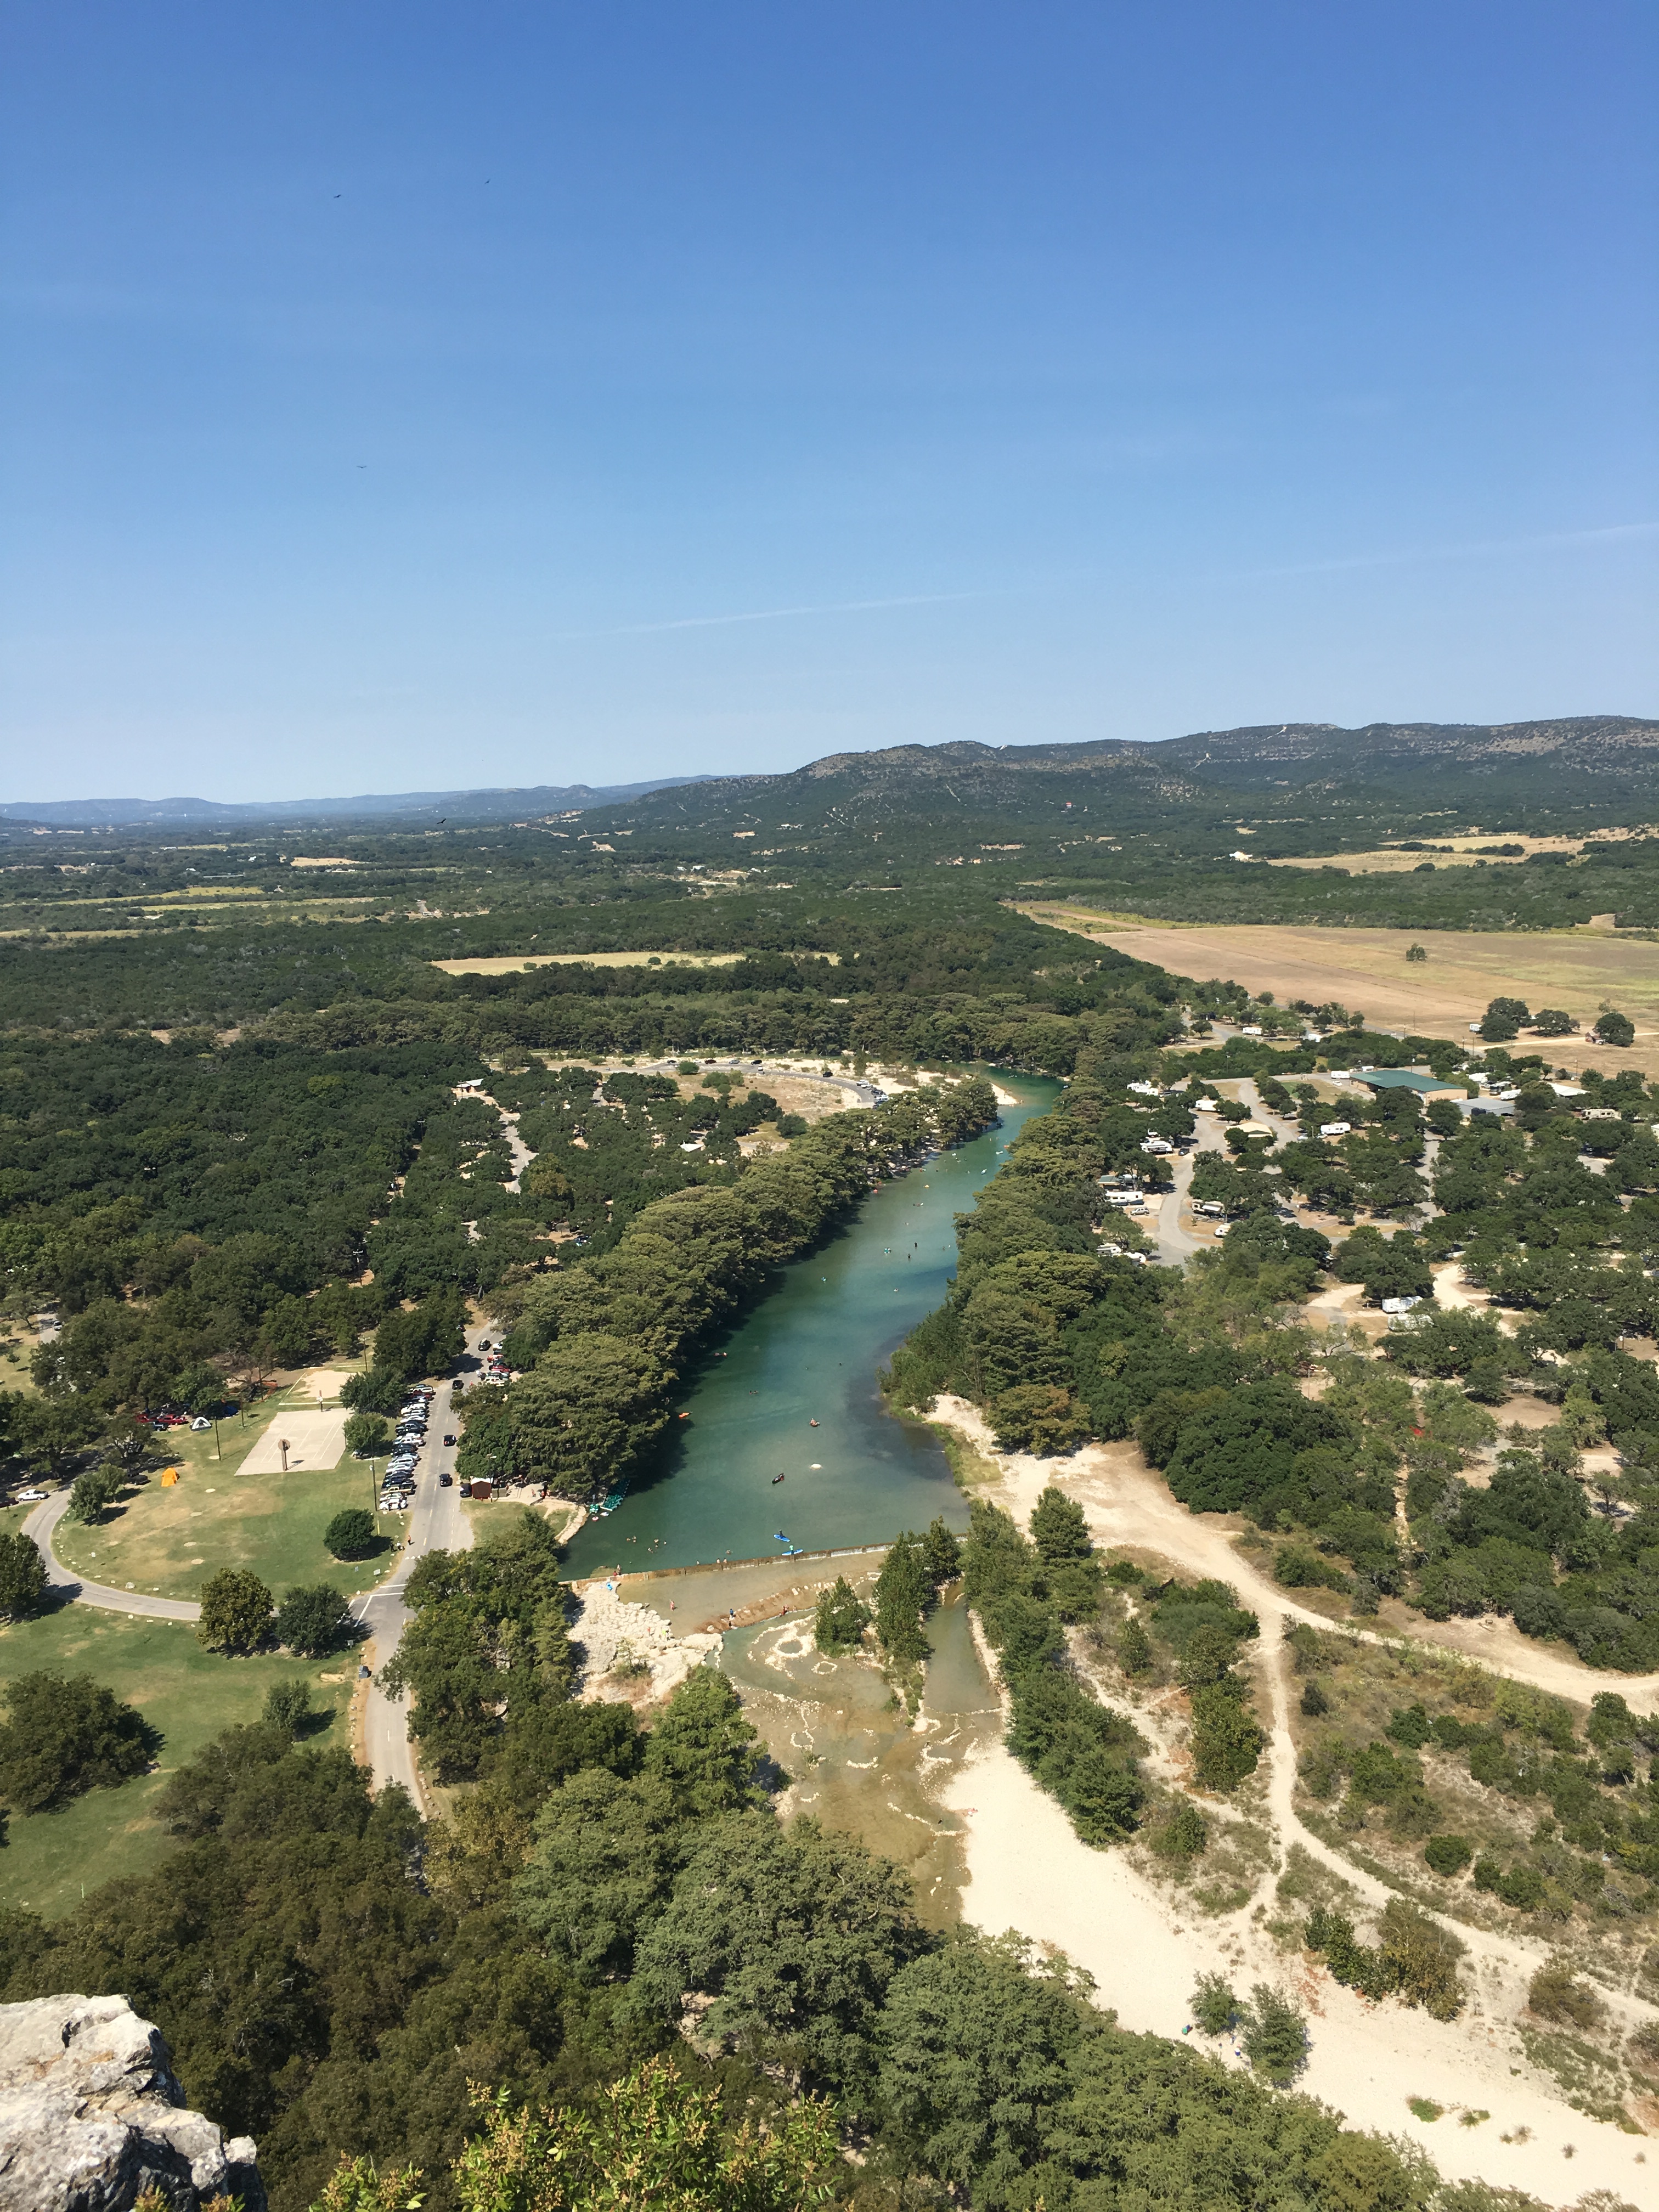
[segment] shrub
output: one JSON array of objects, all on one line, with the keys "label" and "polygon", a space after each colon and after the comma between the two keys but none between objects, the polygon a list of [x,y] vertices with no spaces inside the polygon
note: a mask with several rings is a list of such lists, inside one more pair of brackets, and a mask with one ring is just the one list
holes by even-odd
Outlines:
[{"label": "shrub", "polygon": [[1229,2032],[1240,2014],[1239,2002],[1230,1985],[1218,1974],[1201,1975],[1192,1993],[1190,2002],[1194,2023],[1204,2034],[1218,2037]]},{"label": "shrub", "polygon": [[54,1808],[94,1786],[114,1786],[145,1770],[161,1741],[135,1707],[119,1702],[109,1689],[86,1674],[70,1678],[45,1671],[17,1676],[7,1691],[8,1717],[0,1726],[0,1791],[14,1811],[27,1814]]},{"label": "shrub", "polygon": [[275,1616],[274,1628],[277,1641],[301,1656],[319,1656],[338,1649],[348,1639],[355,1625],[345,1595],[329,1583],[295,1588],[287,1592]]},{"label": "shrub", "polygon": [[282,1729],[293,1738],[306,1734],[307,1724],[314,1717],[308,1686],[301,1680],[273,1683],[267,1694],[261,1717],[264,1723]]},{"label": "shrub", "polygon": [[1310,1678],[1304,1685],[1299,1703],[1302,1713],[1308,1717],[1320,1717],[1328,1713],[1331,1708],[1329,1698],[1316,1680]]},{"label": "shrub", "polygon": [[838,1577],[833,1587],[820,1593],[817,1604],[814,1626],[815,1640],[820,1650],[830,1655],[856,1648],[872,1617],[869,1607],[861,1601],[843,1577]]},{"label": "shrub", "polygon": [[1450,2021],[1462,2008],[1465,1995],[1456,1966],[1465,1948],[1458,1939],[1414,1905],[1395,1897],[1385,1906],[1379,1924],[1379,1950],[1393,1986],[1408,2005],[1420,2006],[1437,2020]]},{"label": "shrub", "polygon": [[1264,1984],[1255,1984],[1252,2004],[1241,2016],[1243,2047],[1252,2069],[1278,2087],[1287,2087],[1307,2063],[1309,2044],[1304,2015],[1288,1996]]},{"label": "shrub", "polygon": [[1149,1673],[1152,1664],[1152,1646],[1145,1628],[1138,1619],[1131,1618],[1126,1624],[1118,1638],[1118,1658],[1125,1674],[1133,1677]]},{"label": "shrub", "polygon": [[1255,1769],[1267,1737],[1230,1681],[1198,1688],[1192,1692],[1194,1773],[1200,1787],[1225,1791],[1237,1787]]},{"label": "shrub", "polygon": [[1282,1587],[1291,1589],[1326,1588],[1346,1595],[1352,1587],[1348,1576],[1306,1545],[1294,1544],[1282,1547],[1275,1555],[1273,1565],[1274,1580]]},{"label": "shrub", "polygon": [[29,1617],[40,1609],[48,1585],[44,1560],[33,1540],[19,1530],[0,1534],[0,1617],[15,1621]]},{"label": "shrub", "polygon": [[331,1518],[324,1533],[324,1546],[335,1558],[344,1560],[360,1559],[369,1555],[379,1547],[380,1538],[374,1516],[363,1508],[343,1508]]},{"label": "shrub", "polygon": [[1445,1878],[1453,1878],[1461,1874],[1474,1856],[1474,1847],[1466,1838],[1454,1834],[1440,1834],[1430,1838],[1424,1846],[1424,1859],[1433,1871]]},{"label": "shrub", "polygon": [[1528,2001],[1529,2009],[1538,2017],[1553,2024],[1570,2025],[1586,2030],[1596,2028],[1605,2015],[1605,2006],[1587,1984],[1577,1978],[1565,1961],[1551,1960],[1535,1972],[1528,1986]]},{"label": "shrub", "polygon": [[1456,1967],[1463,1946],[1416,1907],[1398,1898],[1390,1899],[1380,1917],[1377,1944],[1369,1947],[1356,1941],[1352,1923],[1343,1913],[1318,1907],[1309,1917],[1305,1940],[1310,1949],[1323,1954],[1334,1979],[1375,2000],[1395,1993],[1410,2006],[1421,2006],[1437,2019],[1449,2020],[1461,2009],[1464,1995]]},{"label": "shrub", "polygon": [[1503,1901],[1521,1911],[1533,1911],[1542,1899],[1545,1889],[1544,1879],[1537,1869],[1523,1863],[1516,1863],[1503,1875],[1497,1886],[1497,1893]]},{"label": "shrub", "polygon": [[1165,1859],[1189,1861],[1200,1856],[1207,1846],[1207,1825],[1195,1806],[1184,1802],[1178,1806],[1168,1820],[1154,1832],[1150,1839],[1152,1850]]},{"label": "shrub", "polygon": [[1433,1727],[1425,1708],[1419,1703],[1404,1709],[1395,1709],[1385,1733],[1394,1741],[1412,1750],[1419,1749],[1431,1740],[1434,1733]]},{"label": "shrub", "polygon": [[197,1639],[204,1649],[243,1656],[260,1647],[269,1638],[272,1613],[272,1594],[261,1580],[248,1570],[224,1569],[212,1575],[203,1588],[201,1616],[197,1627]]}]

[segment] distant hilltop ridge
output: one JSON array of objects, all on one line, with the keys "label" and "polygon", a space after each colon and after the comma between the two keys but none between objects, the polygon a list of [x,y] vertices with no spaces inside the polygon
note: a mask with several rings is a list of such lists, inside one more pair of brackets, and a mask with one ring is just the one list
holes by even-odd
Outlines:
[{"label": "distant hilltop ridge", "polygon": [[1133,789],[1141,804],[1299,793],[1440,795],[1449,803],[1498,806],[1537,795],[1596,804],[1659,805],[1659,718],[1599,715],[1492,724],[1375,723],[1352,729],[1328,723],[1266,724],[1148,741],[1120,738],[1029,744],[956,741],[832,754],[787,772],[736,775],[663,777],[622,786],[541,786],[231,804],[192,798],[0,803],[0,822],[58,828],[271,825],[299,822],[490,822],[625,805],[628,820],[641,825],[782,817],[794,803],[854,819],[872,805],[912,803],[956,812],[1015,811],[1061,793]]},{"label": "distant hilltop ridge", "polygon": [[833,754],[787,774],[710,778],[683,789],[659,789],[618,811],[617,819],[638,827],[732,824],[763,830],[829,826],[873,828],[901,809],[942,820],[994,817],[1036,824],[1069,807],[1111,809],[1115,818],[1146,822],[1194,807],[1210,815],[1228,805],[1313,801],[1322,815],[1365,803],[1466,810],[1477,819],[1534,805],[1659,809],[1659,718],[1595,716],[1491,725],[1372,724],[1358,729],[1308,723],[1255,726],[1147,743],[1111,738],[1080,744],[994,744],[968,741]]},{"label": "distant hilltop ridge", "polygon": [[0,820],[22,824],[89,828],[265,824],[301,820],[410,819],[446,816],[450,819],[497,820],[508,814],[570,812],[698,781],[696,777],[663,777],[619,786],[538,786],[236,803],[185,796],[153,799],[133,798],[0,803]]}]

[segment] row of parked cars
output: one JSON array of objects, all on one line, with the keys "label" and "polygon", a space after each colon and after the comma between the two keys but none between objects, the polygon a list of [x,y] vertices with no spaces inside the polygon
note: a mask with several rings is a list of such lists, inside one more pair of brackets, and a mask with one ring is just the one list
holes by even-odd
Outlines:
[{"label": "row of parked cars", "polygon": [[423,1387],[414,1389],[398,1413],[393,1452],[383,1479],[379,1504],[382,1511],[406,1510],[416,1484],[416,1471],[426,1434],[432,1391]]}]

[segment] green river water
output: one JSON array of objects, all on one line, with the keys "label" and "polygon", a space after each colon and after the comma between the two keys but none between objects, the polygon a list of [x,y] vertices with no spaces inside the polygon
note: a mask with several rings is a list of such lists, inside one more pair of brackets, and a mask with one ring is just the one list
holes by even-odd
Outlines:
[{"label": "green river water", "polygon": [[997,1073],[998,1085],[1019,1101],[1003,1109],[1000,1127],[883,1185],[817,1250],[781,1271],[780,1282],[699,1364],[679,1408],[689,1413],[656,1467],[638,1476],[616,1513],[587,1524],[570,1544],[565,1572],[578,1580],[620,1566],[627,1572],[742,1559],[886,1540],[942,1513],[952,1526],[965,1527],[966,1511],[937,1439],[926,1428],[889,1413],[875,1377],[908,1330],[942,1302],[957,1261],[953,1217],[969,1207],[1023,1121],[1048,1107],[1060,1087],[1052,1079]]}]

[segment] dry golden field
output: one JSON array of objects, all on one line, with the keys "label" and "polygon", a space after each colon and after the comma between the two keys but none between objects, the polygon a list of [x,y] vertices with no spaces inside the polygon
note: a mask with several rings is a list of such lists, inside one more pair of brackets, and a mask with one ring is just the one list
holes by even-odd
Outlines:
[{"label": "dry golden field", "polygon": [[[1600,930],[1528,933],[1344,928],[1269,925],[1174,925],[1069,907],[1043,906],[1026,909],[1037,918],[1190,977],[1235,979],[1253,994],[1272,990],[1278,1003],[1334,1001],[1363,1011],[1371,1026],[1468,1041],[1469,1027],[1495,995],[1517,996],[1535,1010],[1544,1006],[1563,1007],[1587,1030],[1605,1002],[1626,1013],[1637,1027],[1637,1042],[1626,1051],[1586,1043],[1579,1037],[1539,1041],[1537,1048],[1558,1065],[1595,1064],[1611,1073],[1628,1065],[1659,1075],[1659,944]],[[1426,961],[1408,963],[1405,952],[1414,941],[1424,945]],[[1533,1048],[1524,1036],[1514,1049]]]}]

